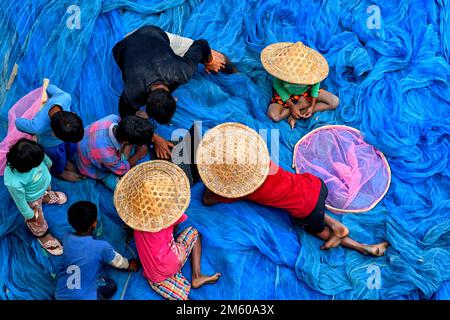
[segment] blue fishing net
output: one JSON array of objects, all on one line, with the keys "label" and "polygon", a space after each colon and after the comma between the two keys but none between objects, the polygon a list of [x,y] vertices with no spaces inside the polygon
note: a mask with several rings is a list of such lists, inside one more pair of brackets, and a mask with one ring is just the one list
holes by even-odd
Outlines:
[{"label": "blue fishing net", "polygon": [[[238,121],[256,129],[278,129],[278,135],[269,136],[269,148],[276,154],[281,166],[290,170],[293,148],[298,139],[314,128],[327,124],[344,124],[360,129],[368,141],[387,156],[392,170],[392,182],[388,194],[376,208],[367,213],[341,217],[357,241],[372,243],[386,239],[391,244],[385,257],[373,258],[343,249],[319,251],[320,241],[294,228],[288,215],[281,211],[243,202],[206,208],[199,202],[204,187],[201,183],[194,187],[186,225],[194,225],[203,235],[202,267],[206,273],[218,271],[223,275],[218,283],[190,291],[193,299],[450,299],[450,179],[449,175],[450,91],[448,87],[450,50],[449,22],[450,8],[447,1],[406,0],[399,2],[384,0],[367,1],[339,0],[314,1],[300,0],[157,0],[25,0],[21,1],[5,0],[0,3],[0,134],[4,134],[8,109],[22,96],[40,85],[43,77],[72,94],[74,111],[80,114],[86,124],[117,111],[118,99],[123,87],[120,73],[112,58],[111,49],[127,32],[146,24],[155,24],[170,32],[209,40],[212,47],[226,53],[236,64],[241,73],[230,75],[207,75],[202,66],[191,81],[174,92],[180,104],[171,126],[159,126],[157,131],[168,139],[175,128],[189,128],[195,120],[202,120],[204,130],[224,121]],[[323,53],[330,65],[330,73],[322,86],[340,97],[340,105],[336,111],[319,113],[291,130],[286,122],[275,124],[267,120],[266,111],[271,93],[271,79],[263,69],[259,59],[260,50],[274,41],[301,41]],[[54,297],[55,273],[61,258],[46,255],[30,234],[2,182],[0,184],[0,299],[49,299]],[[91,200],[100,207],[100,221],[97,233],[127,257],[136,256],[135,244],[126,242],[126,231],[114,208],[110,191],[91,180],[73,183],[53,179],[52,188],[68,193],[69,202],[62,206],[45,206],[44,211],[52,232],[60,238],[70,230],[66,215],[68,205],[79,200]],[[115,299],[161,299],[151,289],[141,273],[133,274],[106,267],[104,272],[116,280],[119,287]],[[182,270],[190,278],[189,264]],[[18,68],[17,77],[12,76],[15,64]],[[80,24],[74,18],[78,8]]]}]

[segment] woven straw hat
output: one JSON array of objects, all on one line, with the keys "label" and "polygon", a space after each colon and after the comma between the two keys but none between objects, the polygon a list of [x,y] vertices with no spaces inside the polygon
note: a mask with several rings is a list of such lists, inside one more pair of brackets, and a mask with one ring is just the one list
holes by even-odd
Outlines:
[{"label": "woven straw hat", "polygon": [[121,178],[114,192],[114,203],[119,215],[127,225],[136,230],[151,232],[156,232],[168,227],[177,221],[182,215],[188,207],[190,200],[190,187],[188,179],[183,171],[178,166],[167,161],[156,160],[143,163],[131,169],[125,176]]},{"label": "woven straw hat", "polygon": [[265,181],[269,172],[270,164],[270,156],[265,142],[257,132],[247,126],[237,123],[224,123],[208,131],[204,136],[198,147],[196,155],[198,171],[205,185],[213,192],[224,197],[231,198],[236,198],[245,196],[257,190]]},{"label": "woven straw hat", "polygon": [[295,84],[311,85],[320,82],[327,77],[329,71],[329,67],[325,58],[318,52],[299,41],[295,43],[285,42],[276,43],[268,46],[261,52],[261,60],[265,70],[273,76],[284,81]]}]

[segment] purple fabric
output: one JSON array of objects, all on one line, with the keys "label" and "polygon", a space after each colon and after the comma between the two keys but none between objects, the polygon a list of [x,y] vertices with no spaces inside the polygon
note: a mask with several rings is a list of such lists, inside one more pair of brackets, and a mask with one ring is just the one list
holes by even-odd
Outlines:
[{"label": "purple fabric", "polygon": [[31,135],[21,132],[16,128],[15,124],[15,120],[20,117],[28,119],[32,119],[42,106],[41,99],[42,101],[42,87],[41,87],[29,93],[23,97],[17,102],[11,108],[8,113],[8,130],[7,134],[5,138],[0,144],[0,176],[3,176],[6,163],[6,155],[12,145],[20,139],[25,137],[31,139],[32,137]]},{"label": "purple fabric", "polygon": [[308,172],[322,178],[330,191],[326,202],[328,208],[336,213],[361,212],[370,210],[383,198],[390,184],[390,170],[384,155],[374,147],[365,142],[363,137],[358,130],[344,126],[325,126],[311,132],[302,138],[296,146],[294,153],[294,163],[297,172],[302,173]]}]

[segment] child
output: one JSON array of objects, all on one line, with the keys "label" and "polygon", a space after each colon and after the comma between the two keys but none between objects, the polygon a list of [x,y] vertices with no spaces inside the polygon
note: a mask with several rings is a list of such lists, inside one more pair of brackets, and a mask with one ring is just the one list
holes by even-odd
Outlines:
[{"label": "child", "polygon": [[[147,145],[156,139],[154,134],[153,127],[149,122],[141,118],[134,116],[128,116],[121,120],[117,115],[110,115],[91,124],[85,130],[85,136],[78,145],[78,151],[76,157],[76,163],[81,173],[91,178],[102,181],[108,188],[114,191],[119,178],[127,172],[141,160],[147,153],[148,149]],[[131,151],[134,147],[134,153]]]},{"label": "child", "polygon": [[[240,153],[225,149],[224,159],[227,159],[228,163],[239,163],[231,165],[222,164],[217,162],[222,157],[214,157],[212,152],[216,152],[211,146],[212,141],[220,141],[222,131],[224,127],[233,128],[237,124],[230,123],[211,129],[203,139],[198,148],[197,159],[207,159],[208,163],[199,160],[198,166],[200,175],[207,188],[203,197],[203,203],[208,206],[223,202],[228,203],[243,200],[248,200],[256,203],[286,210],[293,218],[294,222],[306,231],[326,242],[320,249],[324,250],[339,246],[352,249],[366,255],[383,256],[389,243],[385,242],[374,245],[361,244],[348,237],[349,231],[345,226],[325,213],[325,202],[328,192],[325,183],[319,178],[307,173],[298,174],[285,171],[270,160],[266,145],[252,129],[248,128],[248,134],[256,137],[250,141],[261,141],[255,150],[263,150],[258,165],[251,165],[240,159],[255,159],[246,154],[247,148],[239,141],[239,137],[231,135],[226,136],[228,140],[223,145],[235,146],[241,145]],[[250,184],[254,184],[254,188],[238,197],[232,192],[246,188]],[[220,177],[216,176],[220,166],[221,173]],[[269,166],[267,171],[263,170],[265,166]]]},{"label": "child", "polygon": [[50,97],[40,111],[31,119],[20,118],[16,119],[15,124],[18,130],[27,133],[37,135],[38,142],[44,147],[45,152],[53,162],[51,173],[60,178],[70,181],[77,181],[85,177],[78,173],[72,161],[76,150],[76,143],[82,139],[84,132],[83,123],[79,116],[71,111],[71,96],[54,85],[49,85],[47,89],[47,93]]},{"label": "child", "polygon": [[34,236],[38,238],[40,245],[51,254],[56,256],[62,254],[63,250],[61,243],[50,234],[44,215],[42,208],[42,204],[64,204],[67,200],[67,196],[61,192],[54,192],[50,190],[51,177],[49,169],[52,165],[51,160],[45,155],[43,147],[37,143],[28,139],[22,138],[11,147],[7,155],[7,164],[4,175],[4,183],[11,195],[19,210],[25,218],[27,226]]},{"label": "child", "polygon": [[300,42],[294,43],[278,43],[270,45],[263,50],[261,56],[262,62],[265,69],[274,76],[273,85],[274,90],[272,99],[268,109],[268,116],[272,121],[277,122],[287,118],[291,127],[294,128],[297,120],[310,118],[316,111],[335,110],[339,103],[339,99],[334,95],[320,88],[320,82],[328,75],[328,65],[324,57],[320,55],[317,51],[305,46]]},{"label": "child", "polygon": [[120,216],[131,228],[135,229],[134,233],[137,250],[144,270],[144,275],[148,280],[151,287],[162,296],[171,300],[187,300],[191,285],[180,271],[191,254],[192,278],[192,288],[198,288],[205,284],[216,282],[220,276],[220,272],[210,276],[201,274],[201,237],[198,231],[192,227],[187,227],[175,239],[174,235],[179,224],[185,221],[188,217],[183,213],[189,204],[190,194],[189,182],[183,171],[175,165],[166,161],[157,160],[143,163],[134,168],[120,180],[114,195],[114,202]]},{"label": "child", "polygon": [[62,266],[58,273],[56,291],[56,299],[61,300],[103,300],[111,298],[116,291],[117,287],[114,281],[108,278],[98,278],[102,262],[117,268],[135,272],[139,270],[139,262],[133,259],[128,260],[115,251],[111,245],[107,242],[102,240],[96,240],[91,236],[97,225],[97,208],[94,203],[87,201],[81,201],[72,205],[68,211],[68,220],[75,232],[67,235],[64,240],[65,249],[62,258],[63,261]]}]

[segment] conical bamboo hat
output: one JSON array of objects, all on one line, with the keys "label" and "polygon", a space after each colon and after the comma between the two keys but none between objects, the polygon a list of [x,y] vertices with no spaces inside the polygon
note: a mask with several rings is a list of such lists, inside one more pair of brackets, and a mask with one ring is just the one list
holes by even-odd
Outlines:
[{"label": "conical bamboo hat", "polygon": [[224,123],[209,130],[204,136],[197,149],[197,165],[200,176],[208,189],[217,194],[229,198],[238,198],[250,194],[259,188],[265,181],[269,172],[270,162],[269,153],[265,142],[257,132],[247,126],[237,123]]},{"label": "conical bamboo hat", "polygon": [[190,199],[190,187],[188,179],[183,170],[176,165],[167,161],[156,160],[143,163],[133,168],[124,176],[120,180],[114,192],[114,203],[119,215],[127,225],[136,230],[151,232],[156,232],[168,227],[177,221],[183,214],[189,205]]},{"label": "conical bamboo hat", "polygon": [[320,82],[326,78],[329,71],[329,67],[325,58],[318,52],[299,41],[295,43],[285,42],[276,43],[268,46],[261,52],[261,60],[265,70],[273,76],[284,81],[295,84],[312,85]]}]

